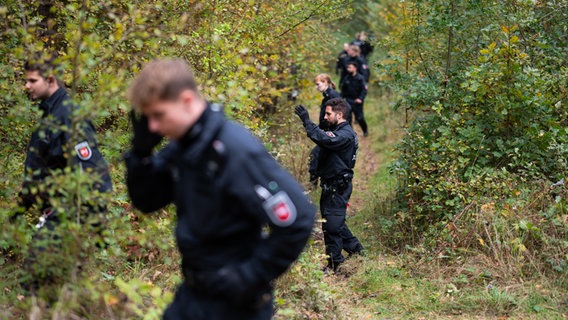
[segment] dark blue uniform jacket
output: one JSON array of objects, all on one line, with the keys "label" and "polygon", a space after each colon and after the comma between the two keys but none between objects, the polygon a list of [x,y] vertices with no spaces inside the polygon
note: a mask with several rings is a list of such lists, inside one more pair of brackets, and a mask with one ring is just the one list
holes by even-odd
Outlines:
[{"label": "dark blue uniform jacket", "polygon": [[[241,126],[226,120],[218,105],[212,104],[181,140],[170,142],[165,148],[150,158],[142,159],[131,153],[126,156],[128,189],[134,205],[143,212],[153,212],[173,202],[177,208],[176,240],[182,257],[182,269],[198,273],[231,266],[250,288],[265,284],[282,274],[301,252],[311,233],[315,211],[299,184],[266,151],[260,142]],[[263,237],[262,228],[270,225],[270,234]],[[204,288],[214,292],[219,288]]]},{"label": "dark blue uniform jacket", "polygon": [[347,121],[341,123],[332,131],[325,131],[319,128],[316,124],[311,121],[306,121],[304,124],[308,137],[317,144],[320,148],[318,163],[318,174],[322,179],[322,181],[329,180],[333,180],[341,177],[346,174],[352,176],[355,163],[358,146],[358,139],[355,132]]},{"label": "dark blue uniform jacket", "polygon": [[347,71],[347,65],[354,62],[357,68],[357,73],[362,75],[366,82],[368,82],[370,75],[370,70],[365,59],[361,56],[356,56],[354,57],[347,55],[341,59],[341,67],[340,79],[339,83],[341,85],[344,79],[349,75]]},{"label": "dark blue uniform jacket", "polygon": [[[25,178],[20,196],[24,206],[29,207],[38,201],[39,196],[44,202],[48,199],[46,194],[35,195],[30,193],[31,188],[44,180],[53,170],[64,169],[69,163],[74,167],[93,174],[94,188],[102,192],[111,191],[112,185],[107,164],[99,151],[95,136],[96,132],[94,127],[90,121],[84,121],[76,126],[76,130],[72,129],[71,112],[72,105],[70,99],[64,89],[60,88],[50,97],[42,101],[39,106],[43,114],[38,128],[32,134],[28,147],[25,163],[26,178]],[[44,203],[45,208],[48,203]]]},{"label": "dark blue uniform jacket", "polygon": [[328,126],[327,125],[326,121],[324,120],[326,105],[326,103],[330,100],[334,98],[339,98],[341,97],[339,93],[331,87],[327,87],[329,88],[323,92],[322,91],[323,97],[320,107],[319,124],[320,128],[324,129]]},{"label": "dark blue uniform jacket", "polygon": [[341,84],[341,95],[347,100],[352,100],[359,99],[364,100],[366,96],[367,92],[367,86],[365,80],[361,74],[358,73],[354,76],[349,74],[346,76]]}]

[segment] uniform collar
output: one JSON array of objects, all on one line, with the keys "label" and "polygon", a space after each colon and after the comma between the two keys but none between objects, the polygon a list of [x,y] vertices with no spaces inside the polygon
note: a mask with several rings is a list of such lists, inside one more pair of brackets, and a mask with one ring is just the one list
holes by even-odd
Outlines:
[{"label": "uniform collar", "polygon": [[334,127],[333,131],[337,130],[347,125],[348,125],[348,121],[345,121],[341,123]]},{"label": "uniform collar", "polygon": [[200,135],[203,131],[208,118],[211,112],[208,104],[207,107],[201,115],[195,124],[191,127],[188,130],[184,135],[179,141],[180,145],[186,147],[190,145],[198,139]]},{"label": "uniform collar", "polygon": [[334,90],[330,87],[329,87],[323,92],[323,96],[327,98],[328,97],[330,96],[331,90]]},{"label": "uniform collar", "polygon": [[224,116],[220,105],[208,102],[207,107],[199,119],[178,142],[180,147],[183,149],[184,157],[187,161],[193,162],[200,158],[200,156],[207,147],[210,146],[222,126],[224,120]]},{"label": "uniform collar", "polygon": [[40,104],[39,103],[39,107],[43,112],[43,116],[46,116],[53,112],[53,109],[57,102],[61,99],[66,95],[66,91],[61,87],[53,93],[49,98],[42,100]]}]

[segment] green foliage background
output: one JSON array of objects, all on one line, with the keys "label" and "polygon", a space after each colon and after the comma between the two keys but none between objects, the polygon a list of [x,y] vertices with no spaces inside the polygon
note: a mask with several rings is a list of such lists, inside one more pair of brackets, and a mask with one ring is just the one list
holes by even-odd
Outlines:
[{"label": "green foliage background", "polygon": [[432,249],[463,259],[463,250],[486,253],[498,264],[506,265],[511,274],[529,277],[546,272],[558,276],[565,275],[567,258],[566,187],[552,185],[568,175],[568,81],[567,30],[568,14],[566,1],[404,1],[384,8],[382,15],[390,29],[380,41],[384,56],[376,63],[380,76],[379,82],[397,96],[395,108],[405,113],[404,137],[397,147],[400,156],[391,166],[391,172],[398,176],[395,240],[398,248],[411,247],[424,253]]},{"label": "green foliage background", "polygon": [[[121,0],[41,1],[6,0],[0,6],[0,105],[2,174],[0,178],[0,215],[4,221],[16,210],[16,196],[23,178],[23,163],[26,145],[39,113],[23,90],[23,62],[34,52],[49,49],[58,53],[64,81],[73,100],[80,108],[74,112],[73,122],[78,123],[86,117],[95,121],[102,150],[110,165],[115,189],[111,197],[102,240],[84,224],[72,218],[61,227],[60,251],[43,255],[44,264],[36,272],[57,271],[58,285],[41,289],[40,296],[51,305],[48,309],[40,302],[22,299],[18,280],[33,277],[18,270],[27,252],[37,215],[30,212],[22,221],[0,227],[0,249],[3,255],[0,261],[2,267],[0,304],[6,306],[0,313],[0,317],[33,317],[46,312],[56,319],[73,315],[95,318],[158,318],[179,282],[177,254],[172,236],[171,207],[151,217],[137,216],[129,204],[124,184],[124,171],[121,156],[129,147],[130,138],[127,115],[130,108],[125,95],[130,78],[148,61],[157,57],[178,57],[186,59],[193,67],[207,99],[223,103],[227,114],[253,131],[277,156],[279,145],[286,141],[274,139],[270,129],[273,115],[284,112],[293,105],[286,96],[296,88],[304,99],[312,99],[312,78],[325,64],[332,41],[321,31],[348,13],[348,2],[340,0],[288,1],[125,1]],[[89,196],[84,178],[65,172],[54,180],[52,188],[67,195],[70,204]],[[319,270],[319,262],[312,255],[303,259]],[[280,121],[278,125],[290,126],[290,121]],[[96,249],[102,244],[107,246],[105,250]]]},{"label": "green foliage background", "polygon": [[[552,185],[568,175],[568,60],[568,1],[555,1],[402,1],[342,0],[282,1],[133,1],[119,0],[41,1],[5,0],[0,6],[0,156],[3,160],[0,178],[0,217],[4,222],[15,209],[15,198],[22,180],[22,166],[26,145],[39,113],[24,94],[21,67],[30,53],[47,47],[58,52],[69,94],[80,107],[73,116],[75,124],[87,116],[96,122],[103,151],[110,164],[115,187],[102,239],[107,249],[96,249],[101,240],[83,224],[69,220],[62,238],[64,250],[45,263],[60,264],[68,273],[59,274],[63,284],[47,288],[41,294],[51,304],[23,298],[17,281],[24,276],[19,268],[30,244],[34,215],[16,223],[0,225],[1,277],[0,318],[87,316],[91,318],[159,318],[180,280],[171,229],[172,207],[148,217],[135,214],[126,195],[121,156],[129,147],[126,91],[130,78],[151,58],[167,56],[181,57],[192,63],[207,98],[224,103],[229,116],[250,128],[300,181],[307,182],[303,175],[309,149],[297,142],[305,138],[292,122],[289,92],[298,88],[300,101],[318,103],[319,97],[312,86],[313,75],[333,68],[338,49],[357,32],[367,29],[376,48],[370,60],[372,76],[370,92],[384,95],[380,101],[392,100],[393,113],[404,115],[403,135],[395,150],[398,157],[389,167],[397,182],[396,191],[378,200],[371,196],[366,208],[374,208],[369,222],[380,225],[371,237],[382,250],[395,253],[401,265],[417,265],[427,275],[434,270],[452,280],[448,288],[435,294],[455,297],[458,310],[493,301],[495,308],[508,314],[516,294],[484,287],[500,282],[502,287],[549,281],[560,295],[568,291],[568,218],[566,185]],[[320,262],[324,259],[315,246],[309,246],[298,262],[279,282],[276,301],[277,317],[295,319],[314,317],[332,318],[339,312],[334,290],[321,280]],[[65,172],[52,182],[67,193],[70,206],[88,195],[85,178]],[[372,286],[374,266],[363,263],[369,274],[362,283]],[[483,286],[481,296],[466,294],[474,285]],[[536,303],[530,312],[543,312]],[[414,278],[414,270],[408,270],[408,279]],[[398,282],[397,274],[387,280]],[[532,299],[553,299],[544,295]]]}]

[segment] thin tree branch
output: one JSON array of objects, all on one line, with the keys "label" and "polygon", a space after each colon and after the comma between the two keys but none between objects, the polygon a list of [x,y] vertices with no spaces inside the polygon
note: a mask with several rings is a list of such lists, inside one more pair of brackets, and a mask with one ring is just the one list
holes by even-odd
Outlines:
[{"label": "thin tree branch", "polygon": [[289,32],[305,22],[314,16],[315,12],[320,9],[323,5],[327,3],[328,2],[322,2],[318,7],[311,11],[309,15],[305,18],[294,25],[290,28],[275,37],[277,39],[283,36]]},{"label": "thin tree branch", "polygon": [[[452,49],[453,33],[453,29],[454,29],[452,25],[449,26],[447,45],[446,69],[445,72],[446,81],[450,80],[449,79],[449,73],[451,66],[451,53]],[[453,24],[454,12],[454,2],[452,1],[450,5],[451,6],[450,13],[450,17]]]},{"label": "thin tree branch", "polygon": [[18,1],[22,15],[22,22],[25,30],[28,31],[28,26],[25,14],[25,9],[21,0]]}]

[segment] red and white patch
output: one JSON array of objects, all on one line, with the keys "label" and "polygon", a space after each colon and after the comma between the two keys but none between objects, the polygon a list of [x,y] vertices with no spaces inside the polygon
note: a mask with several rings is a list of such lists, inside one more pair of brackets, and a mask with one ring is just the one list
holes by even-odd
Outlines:
[{"label": "red and white patch", "polygon": [[296,209],[294,205],[289,197],[286,192],[281,191],[267,198],[263,204],[263,207],[270,219],[276,226],[285,227],[291,225],[296,219],[297,214]]},{"label": "red and white patch", "polygon": [[326,131],[326,135],[328,135],[330,137],[336,137],[334,133],[330,131]]},{"label": "red and white patch", "polygon": [[84,161],[85,161],[89,160],[92,156],[92,151],[87,141],[85,141],[76,145],[74,148],[77,154],[78,158]]}]

